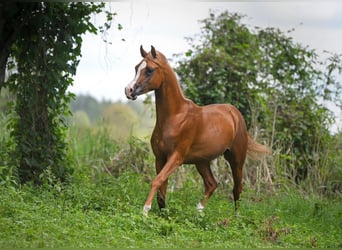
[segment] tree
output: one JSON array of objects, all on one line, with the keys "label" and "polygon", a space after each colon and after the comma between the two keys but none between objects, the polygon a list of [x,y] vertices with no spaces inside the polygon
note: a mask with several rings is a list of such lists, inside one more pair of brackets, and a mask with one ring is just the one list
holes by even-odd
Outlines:
[{"label": "tree", "polygon": [[[65,141],[66,124],[65,118],[68,114],[68,104],[73,95],[67,92],[67,88],[73,83],[72,77],[75,73],[81,54],[82,34],[88,32],[95,33],[99,30],[103,30],[109,27],[114,14],[107,12],[107,22],[104,27],[96,27],[91,23],[90,18],[93,13],[99,13],[104,7],[104,3],[66,2],[62,3],[44,2],[5,2],[0,4],[0,49],[0,89],[3,85],[9,88],[10,92],[16,97],[14,104],[14,115],[10,123],[11,135],[14,139],[15,145],[11,164],[15,167],[19,183],[24,183],[30,181],[39,184],[47,180],[47,176],[52,176],[56,179],[65,180],[72,169],[68,160],[68,147]],[[5,83],[4,81],[4,65],[14,72]]]},{"label": "tree", "polygon": [[[207,18],[202,21],[203,25],[199,39],[188,39],[193,47],[186,54],[185,58],[179,62],[176,70],[181,80],[186,95],[198,103],[203,104],[228,102],[233,104],[239,108],[245,117],[249,126],[260,127],[265,131],[264,135],[272,146],[280,150],[286,166],[297,181],[306,177],[307,173],[315,166],[326,162],[326,157],[324,149],[328,144],[331,137],[329,129],[333,119],[330,111],[322,105],[322,100],[332,100],[336,102],[340,94],[340,84],[333,76],[336,71],[341,73],[341,56],[332,54],[326,62],[319,61],[316,51],[296,44],[293,40],[278,29],[270,28],[263,29],[256,27],[252,29],[241,23],[243,16],[227,12],[223,12],[217,16],[213,13]],[[326,65],[326,70],[322,70],[320,65]]]},{"label": "tree", "polygon": [[[326,82],[323,80],[325,73],[318,69],[319,62],[317,53],[313,50],[294,43],[291,37],[288,37],[279,30],[272,28],[269,28],[259,31],[257,35],[260,49],[263,53],[259,63],[260,67],[259,74],[260,81],[265,87],[262,91],[264,95],[263,99],[264,111],[268,120],[265,124],[272,138],[272,144],[277,143],[277,147],[282,147],[282,154],[286,164],[294,174],[297,182],[306,177],[309,170],[316,164],[321,164],[324,157],[320,153],[330,138],[329,127],[332,122],[332,116],[330,111],[325,107],[319,101],[327,98],[323,94],[326,88]],[[287,153],[293,151],[292,157]]]},{"label": "tree", "polygon": [[242,16],[232,13],[227,12],[216,17],[212,12],[210,17],[202,21],[203,25],[201,37],[199,43],[193,39],[189,39],[193,44],[193,48],[186,53],[191,60],[182,60],[177,68],[177,72],[180,76],[185,90],[185,94],[199,104],[204,105],[212,103],[233,103],[238,107],[246,119],[248,126],[251,121],[251,113],[249,101],[254,98],[255,92],[249,87],[257,84],[257,65],[255,61],[258,55],[257,40],[245,25],[241,23]]}]

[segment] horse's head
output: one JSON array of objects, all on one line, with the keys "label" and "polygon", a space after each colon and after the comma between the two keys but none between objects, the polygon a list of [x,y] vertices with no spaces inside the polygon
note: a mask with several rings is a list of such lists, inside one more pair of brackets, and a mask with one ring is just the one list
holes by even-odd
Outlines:
[{"label": "horse's head", "polygon": [[134,100],[140,95],[159,88],[163,80],[163,75],[160,66],[160,62],[165,60],[165,57],[152,46],[151,47],[151,51],[148,53],[144,50],[142,46],[140,48],[140,52],[143,59],[140,63],[136,65],[135,70],[135,78],[126,86],[125,91],[126,97],[129,99]]}]

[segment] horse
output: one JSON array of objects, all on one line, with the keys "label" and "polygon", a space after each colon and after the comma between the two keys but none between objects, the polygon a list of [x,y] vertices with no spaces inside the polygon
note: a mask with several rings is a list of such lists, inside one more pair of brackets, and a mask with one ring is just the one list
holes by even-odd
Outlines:
[{"label": "horse", "polygon": [[194,164],[203,180],[205,191],[197,206],[198,211],[202,211],[218,185],[211,171],[210,162],[221,155],[228,161],[231,169],[234,183],[233,193],[235,212],[238,208],[238,202],[242,188],[243,166],[247,155],[254,157],[271,153],[269,148],[254,141],[247,130],[245,121],[242,115],[236,107],[230,104],[214,104],[203,106],[199,106],[184,96],[177,80],[176,75],[164,55],[152,46],[148,54],[141,45],[140,52],[143,59],[135,67],[135,77],[125,88],[125,94],[128,99],[135,100],[138,96],[151,91],[155,92],[156,122],[150,141],[155,158],[156,177],[152,180],[150,191],[143,208],[143,214],[147,216],[151,208],[152,202],[156,193],[159,209],[165,208],[168,179],[171,174],[175,172],[177,168],[183,164]]}]

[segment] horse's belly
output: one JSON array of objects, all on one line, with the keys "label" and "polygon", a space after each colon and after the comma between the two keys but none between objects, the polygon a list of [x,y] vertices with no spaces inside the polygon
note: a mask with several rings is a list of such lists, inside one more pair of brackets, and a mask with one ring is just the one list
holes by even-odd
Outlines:
[{"label": "horse's belly", "polygon": [[205,160],[210,161],[216,158],[224,153],[230,147],[226,144],[212,143],[208,143],[205,145],[196,145],[192,146],[190,150],[186,156],[185,155],[185,159],[184,163],[189,164],[194,164],[201,161]]}]

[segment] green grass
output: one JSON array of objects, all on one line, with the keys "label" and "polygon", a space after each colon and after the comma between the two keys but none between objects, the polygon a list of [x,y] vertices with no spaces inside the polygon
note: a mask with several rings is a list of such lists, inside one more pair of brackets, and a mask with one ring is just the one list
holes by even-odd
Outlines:
[{"label": "green grass", "polygon": [[142,207],[149,189],[149,184],[140,175],[127,172],[116,178],[106,175],[97,183],[86,171],[83,173],[76,173],[73,183],[63,186],[58,184],[52,187],[33,187],[28,185],[17,188],[2,186],[0,192],[0,248],[9,247],[167,247],[322,247],[342,247],[342,199],[338,198],[327,200],[313,196],[304,196],[295,190],[287,191],[279,191],[271,195],[256,195],[253,190],[246,188],[242,197],[239,215],[235,216],[233,212],[233,204],[230,199],[230,191],[220,187],[209,202],[203,214],[198,213],[195,208],[203,188],[186,182],[184,188],[168,194],[168,209],[160,212],[155,201],[148,218],[142,217]]},{"label": "green grass", "polygon": [[[185,182],[182,188],[168,193],[167,200],[168,209],[159,212],[155,200],[148,218],[143,217],[142,208],[150,188],[150,178],[154,175],[153,158],[146,148],[147,143],[132,137],[128,142],[116,143],[109,135],[105,128],[97,130],[72,130],[69,140],[72,151],[71,157],[76,166],[69,184],[46,184],[41,187],[26,185],[14,188],[10,176],[0,181],[0,248],[37,247],[176,247],[200,247],[204,248],[215,247],[291,247],[295,248],[316,247],[342,247],[342,195],[331,195],[326,199],[312,193],[304,193],[299,186],[287,185],[283,179],[274,180],[280,186],[266,192],[257,191],[245,184],[238,215],[234,214],[230,183],[220,185],[209,202],[204,213],[197,213],[196,206],[203,191],[202,182],[198,174],[190,171],[185,172]],[[172,185],[175,176],[168,182]],[[268,189],[266,184],[261,189]]]}]

